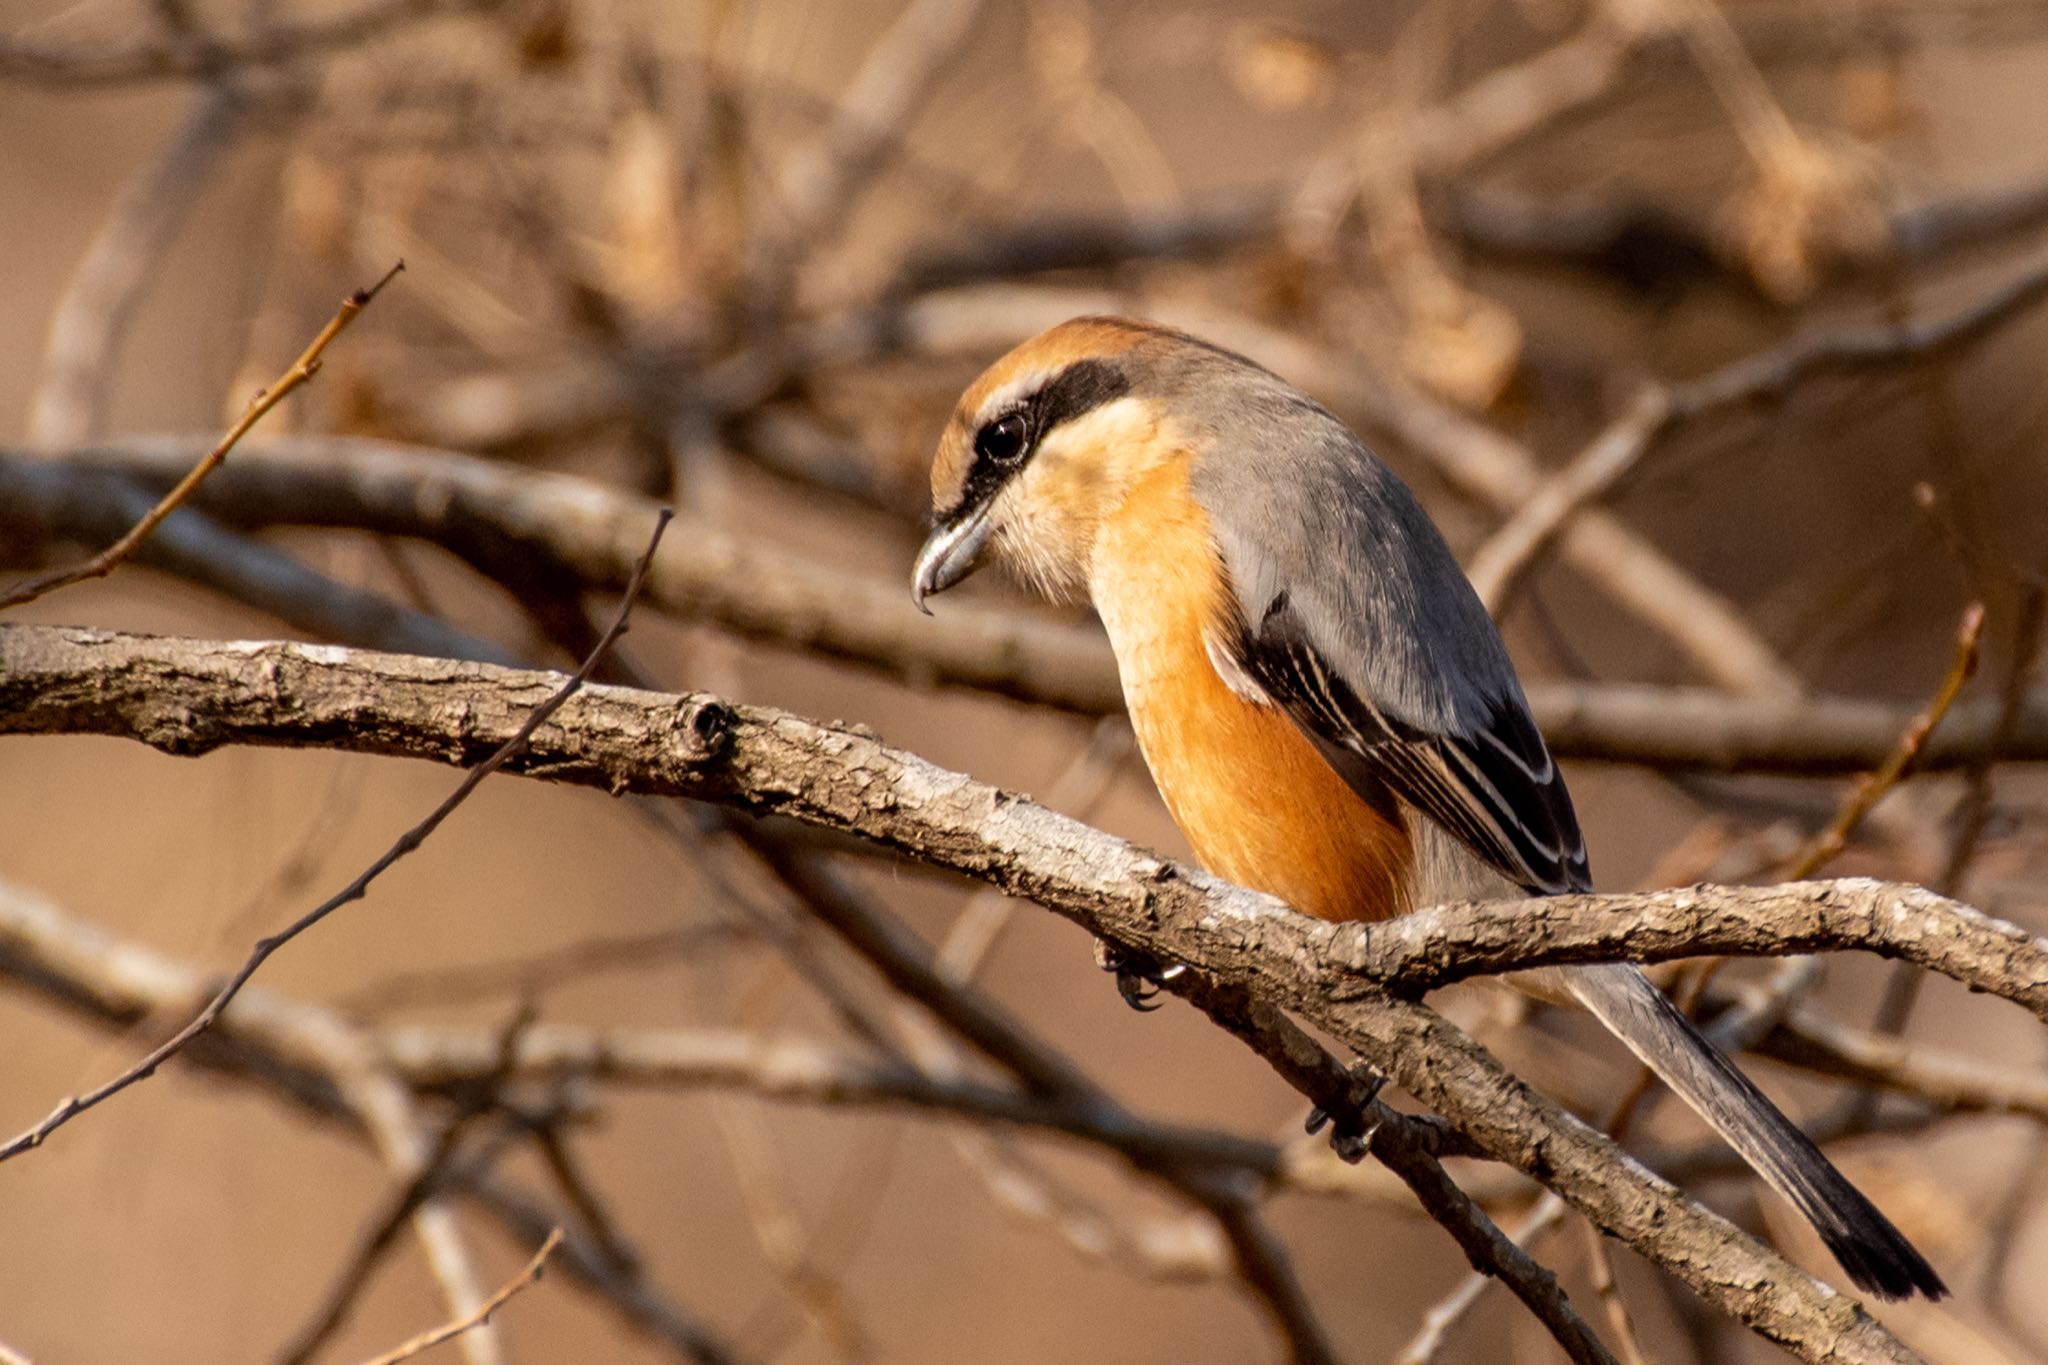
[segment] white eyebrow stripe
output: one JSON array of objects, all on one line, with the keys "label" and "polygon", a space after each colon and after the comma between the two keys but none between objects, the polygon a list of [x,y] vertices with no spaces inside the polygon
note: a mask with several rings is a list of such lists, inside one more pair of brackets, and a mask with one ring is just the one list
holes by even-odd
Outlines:
[{"label": "white eyebrow stripe", "polygon": [[1043,388],[1060,370],[1047,367],[1040,367],[1022,373],[994,390],[983,402],[976,415],[975,425],[978,427],[990,419],[1015,407],[1021,400]]}]

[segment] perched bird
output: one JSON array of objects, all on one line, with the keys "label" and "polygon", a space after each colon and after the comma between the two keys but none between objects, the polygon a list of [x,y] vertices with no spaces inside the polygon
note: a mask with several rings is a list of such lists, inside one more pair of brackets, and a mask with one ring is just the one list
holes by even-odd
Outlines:
[{"label": "perched bird", "polygon": [[[936,525],[915,563],[914,595],[920,607],[992,556],[1048,597],[1090,599],[1112,642],[1131,722],[1160,793],[1197,856],[1212,872],[1328,920],[1377,920],[1448,900],[1590,890],[1587,855],[1565,782],[1538,732],[1500,637],[1440,534],[1402,482],[1333,414],[1253,361],[1180,332],[1133,319],[1088,316],[1061,324],[1004,355],[966,391],[943,433],[931,472]],[[1878,1209],[1632,964],[1559,968],[1549,978],[1604,1023],[1810,1221],[1857,1286],[1883,1297],[1946,1293],[1938,1274]]]}]

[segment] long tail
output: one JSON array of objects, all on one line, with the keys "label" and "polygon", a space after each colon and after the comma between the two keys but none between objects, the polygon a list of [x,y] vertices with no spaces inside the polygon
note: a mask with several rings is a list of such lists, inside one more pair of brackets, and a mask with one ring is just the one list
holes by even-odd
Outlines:
[{"label": "long tail", "polygon": [[1935,1300],[1947,1295],[1946,1286],[1932,1267],[1880,1211],[1827,1160],[1817,1147],[1633,965],[1601,965],[1565,969],[1560,975],[1571,993],[1708,1123],[1781,1195],[1808,1219],[1854,1283],[1869,1293],[1894,1300],[1917,1292]]}]

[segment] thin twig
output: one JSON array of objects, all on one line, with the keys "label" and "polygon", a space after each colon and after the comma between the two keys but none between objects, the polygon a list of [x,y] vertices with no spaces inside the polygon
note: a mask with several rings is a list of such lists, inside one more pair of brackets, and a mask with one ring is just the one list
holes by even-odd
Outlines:
[{"label": "thin twig", "polygon": [[473,1313],[418,1335],[393,1350],[370,1359],[364,1365],[393,1365],[412,1358],[431,1347],[463,1334],[487,1321],[492,1313],[539,1278],[545,1263],[565,1237],[562,1228],[553,1229],[523,1269],[495,1292]]},{"label": "thin twig", "polygon": [[1897,743],[1881,765],[1857,783],[1828,826],[1817,835],[1785,869],[1781,880],[1798,881],[1811,877],[1840,854],[1859,825],[1880,800],[1911,772],[1917,758],[1977,669],[1986,614],[1983,603],[1974,601],[1965,609],[1956,639],[1953,662],[1932,699],[1899,736]]},{"label": "thin twig", "polygon": [[[609,1302],[628,1324],[663,1342],[680,1358],[704,1365],[737,1365],[742,1358],[722,1337],[685,1314],[639,1271],[618,1268],[587,1238],[572,1230],[565,1231],[558,1266]],[[550,1230],[564,1231],[556,1215],[561,1212],[492,1177],[478,1177],[462,1193],[522,1240],[546,1236]]]},{"label": "thin twig", "polygon": [[2037,581],[2024,584],[2012,640],[2011,655],[2000,686],[1999,711],[1987,750],[1965,770],[1968,784],[1955,821],[1956,832],[1937,889],[1947,894],[1959,894],[1984,832],[1992,809],[1992,769],[2009,748],[2017,730],[2043,641],[2044,624],[2048,624],[2048,583]]},{"label": "thin twig", "polygon": [[[1487,1273],[1475,1271],[1465,1277],[1425,1315],[1422,1324],[1394,1360],[1396,1365],[1428,1365],[1436,1359],[1451,1332],[1493,1280]],[[1530,1245],[1560,1221],[1568,1206],[1557,1194],[1545,1191],[1512,1233],[1504,1234],[1508,1241],[1526,1255]]]},{"label": "thin twig", "polygon": [[[1952,664],[1930,701],[1904,728],[1884,761],[1858,781],[1841,803],[1833,819],[1790,860],[1781,874],[1784,881],[1804,881],[1828,865],[1845,849],[1850,838],[1886,794],[1906,778],[1975,672],[1981,655],[1981,639],[1987,613],[1982,602],[1973,602],[1965,609],[1958,631]],[[1695,1009],[1727,959],[1714,956],[1694,965],[1679,1003],[1689,1013]],[[1631,1100],[1639,1099],[1654,1082],[1654,1073],[1644,1067]],[[1901,972],[1920,975],[1910,967],[1901,967]]]},{"label": "thin twig", "polygon": [[[278,1365],[302,1365],[313,1358],[345,1321],[381,1259],[409,1220],[445,1187],[462,1151],[462,1140],[477,1112],[473,1109],[442,1126],[429,1151],[422,1153],[390,1198],[332,1286],[322,1307],[277,1356]],[[482,1092],[493,1097],[512,1076],[520,1040],[535,1019],[531,1008],[521,1007],[498,1038],[492,1070],[480,1079]],[[489,1169],[487,1160],[478,1168]]]},{"label": "thin twig", "polygon": [[292,392],[310,380],[319,369],[324,351],[404,267],[402,259],[372,286],[349,294],[333,317],[284,374],[254,396],[220,441],[146,514],[115,544],[77,565],[43,574],[18,583],[0,598],[0,609],[24,604],[63,587],[92,578],[104,577],[130,556],[158,525],[189,497],[261,418]]},{"label": "thin twig", "polygon": [[1590,1278],[1595,1295],[1605,1314],[1621,1365],[1648,1365],[1631,1313],[1620,1291],[1607,1238],[1594,1223],[1580,1218],[1579,1223],[1585,1236]]},{"label": "thin twig", "polygon": [[[2042,644],[2044,619],[2048,619],[2048,586],[2037,580],[2023,584],[2012,644],[2012,654],[2001,683],[1997,718],[1987,750],[1967,768],[1967,784],[1953,821],[1955,829],[1946,861],[1934,888],[1950,896],[1960,893],[1991,815],[1994,765],[2008,752],[2019,723]],[[1902,966],[1891,974],[1872,1023],[1878,1033],[1902,1033],[1919,994],[1921,973]]]},{"label": "thin twig", "polygon": [[365,895],[371,883],[391,866],[417,849],[489,776],[524,751],[535,733],[582,685],[626,627],[631,607],[671,517],[663,508],[643,554],[628,583],[615,618],[581,668],[547,698],[499,748],[465,776],[452,793],[345,888],[274,935],[259,940],[241,966],[188,1024],[121,1075],[82,1096],[68,1098],[39,1123],[0,1147],[0,1162],[41,1145],[51,1134],[77,1116],[152,1074],[167,1060],[210,1027],[247,982],[273,953],[344,905]]}]

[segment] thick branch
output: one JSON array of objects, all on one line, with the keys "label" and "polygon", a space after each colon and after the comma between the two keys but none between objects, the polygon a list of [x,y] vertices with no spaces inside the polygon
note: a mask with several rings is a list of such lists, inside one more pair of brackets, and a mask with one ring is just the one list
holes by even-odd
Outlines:
[{"label": "thick branch", "polygon": [[[1492,1057],[1438,1016],[1329,960],[1334,935],[1350,950],[1368,942],[1354,930],[1319,925],[994,788],[943,770],[857,732],[716,700],[591,687],[537,732],[517,771],[612,790],[685,795],[831,826],[1032,899],[1107,937],[1190,965],[1265,1002],[1297,1012],[1363,1054],[1493,1155],[1537,1176],[1588,1216],[1691,1285],[1704,1299],[1808,1359],[1909,1360],[1876,1322],[1681,1193],[1507,1073]],[[557,684],[552,675],[302,646],[194,642],[45,627],[0,628],[0,732],[86,732],[128,736],[183,755],[234,743],[322,746],[477,763]],[[2014,967],[2026,965],[2025,945],[2008,945]],[[1930,897],[1920,910],[1938,917],[1944,904]]]}]

